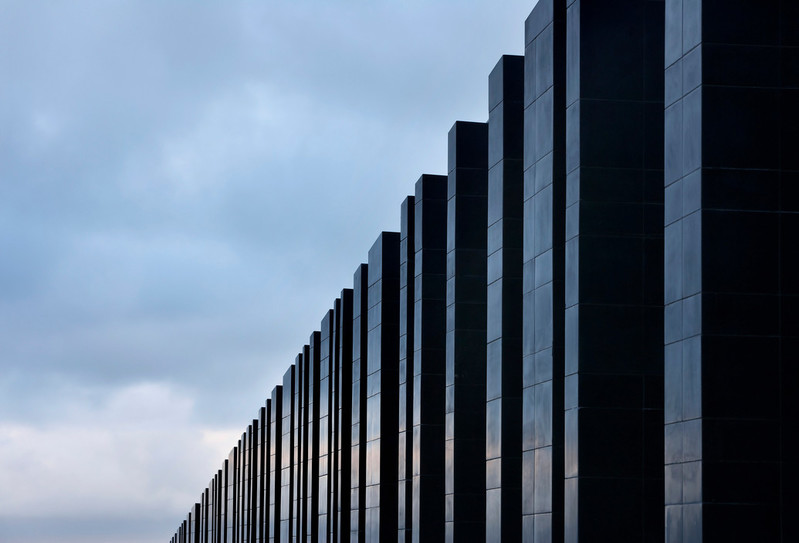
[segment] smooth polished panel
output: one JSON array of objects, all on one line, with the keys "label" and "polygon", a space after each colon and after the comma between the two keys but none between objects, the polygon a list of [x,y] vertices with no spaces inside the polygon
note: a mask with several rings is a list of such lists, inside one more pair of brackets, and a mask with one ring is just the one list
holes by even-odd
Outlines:
[{"label": "smooth polished panel", "polygon": [[399,364],[398,419],[398,542],[410,543],[412,539],[412,511],[413,443],[413,415],[414,393],[413,381],[414,375],[414,287],[415,281],[414,264],[415,248],[414,221],[415,201],[413,196],[409,196],[402,202],[399,255]]},{"label": "smooth polished panel", "polygon": [[489,158],[487,216],[488,240],[486,390],[486,541],[519,540],[521,536],[521,495],[522,487],[521,468],[522,400],[522,260],[523,178],[522,171],[524,56],[505,56],[501,58],[489,76],[488,154]]},{"label": "smooth polished panel", "polygon": [[376,542],[397,539],[398,485],[399,357],[399,328],[400,234],[395,232],[382,232],[369,251],[368,302],[368,338],[366,436],[367,457],[366,472],[366,541]]},{"label": "smooth polished panel", "polygon": [[334,520],[334,530],[333,541],[345,542],[350,540],[350,510],[352,443],[353,385],[353,289],[344,289],[341,293],[340,310],[336,316],[339,341],[338,368],[338,377],[340,396],[339,408],[337,417],[339,430],[337,442],[338,456],[338,506],[336,515],[337,525]]},{"label": "smooth polished panel", "polygon": [[668,1],[666,23],[670,45],[682,35],[682,49],[666,58],[666,74],[681,66],[683,87],[675,90],[665,129],[665,145],[669,167],[666,207],[668,222],[665,252],[666,321],[665,325],[666,403],[665,455],[668,541],[682,542],[720,539],[786,541],[799,539],[799,528],[791,521],[797,477],[795,440],[780,441],[780,428],[789,427],[799,414],[795,393],[786,393],[787,379],[796,379],[795,364],[780,354],[795,344],[797,316],[780,309],[793,305],[794,295],[788,286],[799,270],[793,257],[797,233],[782,229],[796,214],[786,182],[797,168],[794,153],[780,152],[797,144],[794,115],[799,101],[790,60],[795,50],[796,3],[777,1],[743,6],[707,0]]},{"label": "smooth polished panel", "polygon": [[414,239],[414,280],[413,344],[414,356],[412,530],[412,541],[417,542],[441,542],[444,536],[444,432],[445,358],[446,286],[446,232],[447,176],[423,175],[415,184]]},{"label": "smooth polished panel", "polygon": [[526,62],[524,115],[525,119],[525,140],[535,140],[525,147],[524,164],[523,323],[522,346],[523,359],[522,444],[522,541],[541,542],[561,541],[563,537],[563,500],[564,294],[565,269],[564,244],[566,214],[565,136],[566,50],[566,0],[542,0],[535,7],[526,22],[525,51]]},{"label": "smooth polished panel", "polygon": [[445,437],[445,541],[483,541],[485,537],[485,482],[486,348],[487,210],[488,129],[486,124],[458,121],[449,132],[449,163],[447,200],[446,372]]},{"label": "smooth polished panel", "polygon": [[366,395],[368,351],[367,347],[368,281],[368,264],[361,264],[355,272],[353,282],[352,359],[352,429],[350,499],[351,510],[350,523],[351,543],[363,543],[365,539],[366,471],[366,410],[367,406]]},{"label": "smooth polished panel", "polygon": [[[565,542],[594,540],[637,541],[662,540],[664,531],[662,426],[663,422],[663,350],[657,347],[663,340],[663,113],[664,71],[660,68],[663,57],[664,3],[647,0],[632,0],[625,2],[575,0],[567,9],[567,103],[566,126],[568,191],[576,196],[567,202],[565,268],[565,376],[569,384],[564,426],[565,490]],[[543,408],[554,389],[542,388],[534,394],[535,428],[550,431]],[[550,337],[540,318],[552,304],[547,290],[533,301],[536,336]],[[613,388],[625,390],[614,395]]]}]

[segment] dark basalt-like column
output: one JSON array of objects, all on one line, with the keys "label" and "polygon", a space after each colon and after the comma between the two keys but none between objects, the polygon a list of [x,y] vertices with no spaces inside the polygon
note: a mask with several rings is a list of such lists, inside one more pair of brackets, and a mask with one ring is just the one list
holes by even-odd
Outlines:
[{"label": "dark basalt-like column", "polygon": [[259,526],[258,543],[267,543],[269,539],[269,527],[270,521],[269,502],[269,490],[271,479],[271,437],[270,433],[271,413],[271,399],[266,399],[264,407],[262,407],[259,414],[260,424],[259,462],[260,462],[258,491],[259,499]]},{"label": "dark basalt-like column", "polygon": [[294,498],[292,518],[293,526],[293,541],[300,543],[305,541],[306,535],[306,508],[305,496],[307,485],[308,420],[308,383],[307,379],[309,371],[310,351],[310,345],[304,345],[301,355],[297,356],[296,363],[294,405]]},{"label": "dark basalt-like column", "polygon": [[236,529],[236,517],[237,507],[236,503],[237,489],[237,471],[238,466],[237,457],[237,449],[235,446],[229,454],[227,461],[226,492],[226,534],[225,538],[227,542],[232,543],[237,542]]},{"label": "dark basalt-like column", "polygon": [[522,166],[523,128],[524,56],[503,56],[489,75],[487,260],[486,432],[486,541],[521,540],[522,434],[522,274],[523,174]]},{"label": "dark basalt-like column", "polygon": [[737,541],[799,541],[799,526],[795,520],[798,475],[795,429],[799,414],[796,389],[799,382],[799,197],[799,84],[797,66],[799,4],[792,1],[736,2],[666,1],[665,134],[665,457],[666,542]]},{"label": "dark basalt-like column", "polygon": [[458,121],[449,132],[448,159],[446,367],[445,536],[447,541],[483,541],[485,534],[485,453],[486,429],[485,425],[486,403],[485,387],[486,367],[486,283],[487,159],[487,124]]},{"label": "dark basalt-like column", "polygon": [[243,543],[243,539],[241,531],[242,523],[242,502],[241,498],[242,488],[242,473],[244,469],[242,459],[242,439],[238,438],[237,445],[234,449],[235,454],[234,459],[234,479],[233,508],[233,519],[232,526],[234,543]]},{"label": "dark basalt-like column", "polygon": [[350,497],[351,507],[350,526],[352,543],[363,543],[365,539],[366,469],[366,426],[367,356],[368,264],[361,264],[354,274],[352,342],[353,353],[352,374],[352,432]]},{"label": "dark basalt-like column", "polygon": [[415,542],[441,542],[444,537],[444,517],[445,372],[446,280],[446,240],[447,176],[424,175],[415,183],[414,212],[414,275],[413,348],[414,352],[413,435],[412,538]]},{"label": "dark basalt-like column", "polygon": [[270,474],[269,497],[269,543],[275,543],[281,542],[281,479],[283,459],[282,426],[283,389],[281,385],[276,385],[271,394],[271,403],[272,409],[270,419]]},{"label": "dark basalt-like column", "polygon": [[352,432],[352,403],[353,315],[353,289],[344,289],[341,293],[341,304],[337,305],[335,319],[339,341],[337,361],[337,389],[339,393],[337,420],[338,429],[336,443],[338,459],[336,464],[338,487],[336,494],[338,498],[337,506],[334,510],[336,517],[333,526],[333,536],[331,540],[335,542],[347,542],[350,538],[350,500]]},{"label": "dark basalt-like column", "polygon": [[382,232],[369,251],[368,266],[368,329],[367,342],[368,350],[366,404],[366,520],[365,533],[366,541],[385,541],[397,539],[398,396],[399,362],[399,234],[395,232]]},{"label": "dark basalt-like column", "polygon": [[289,543],[294,541],[294,525],[292,513],[295,505],[294,495],[295,477],[295,428],[294,424],[295,414],[294,406],[295,394],[295,368],[303,363],[299,355],[295,364],[290,366],[284,375],[282,388],[281,457],[280,533],[280,543]]},{"label": "dark basalt-like column", "polygon": [[566,137],[565,356],[565,542],[659,540],[663,533],[663,352],[662,348],[663,312],[663,208],[663,74],[660,62],[663,57],[664,3],[652,0],[604,1],[574,0],[567,8],[566,110]]},{"label": "dark basalt-like column", "polygon": [[318,515],[316,519],[318,541],[325,542],[330,534],[331,474],[333,459],[331,441],[333,437],[332,432],[332,418],[333,376],[332,367],[334,362],[333,357],[333,346],[335,342],[333,327],[333,310],[328,310],[321,322],[319,350],[320,354],[320,359],[318,383],[318,477]]},{"label": "dark basalt-like column", "polygon": [[525,22],[524,151],[524,242],[523,375],[524,395],[523,428],[523,540],[538,543],[563,542],[564,456],[564,314],[566,179],[565,164],[565,141],[566,0],[541,0]]},{"label": "dark basalt-like column", "polygon": [[398,479],[398,541],[410,543],[412,534],[411,526],[412,512],[413,441],[412,437],[413,415],[413,378],[414,372],[413,341],[414,279],[414,196],[408,196],[401,205],[399,309],[399,372]]},{"label": "dark basalt-like column", "polygon": [[305,401],[307,422],[306,430],[307,446],[304,458],[305,464],[304,468],[305,488],[303,515],[306,541],[316,541],[318,537],[319,477],[319,419],[320,385],[319,381],[321,349],[320,345],[321,333],[315,330],[309,338],[310,355],[307,360],[305,381],[307,386],[306,403]]}]

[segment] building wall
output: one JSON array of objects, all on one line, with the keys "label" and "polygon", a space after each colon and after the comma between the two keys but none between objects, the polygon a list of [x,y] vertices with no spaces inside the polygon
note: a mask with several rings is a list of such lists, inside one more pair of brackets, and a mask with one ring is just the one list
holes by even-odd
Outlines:
[{"label": "building wall", "polygon": [[799,413],[799,95],[799,5],[796,1],[648,0],[539,0],[525,22],[524,56],[503,56],[489,76],[488,123],[457,122],[449,132],[447,175],[422,175],[401,207],[401,233],[381,233],[367,256],[310,339],[171,538],[179,543],[520,541],[539,543],[588,542],[797,541],[798,452],[794,435]]}]

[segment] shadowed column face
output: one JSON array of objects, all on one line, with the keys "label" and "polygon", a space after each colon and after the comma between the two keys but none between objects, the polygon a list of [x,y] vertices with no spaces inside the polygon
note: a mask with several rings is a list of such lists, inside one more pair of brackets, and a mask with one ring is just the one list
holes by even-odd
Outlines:
[{"label": "shadowed column face", "polygon": [[799,113],[796,54],[799,43],[799,5],[795,2],[726,3],[701,0],[680,2],[666,1],[665,80],[665,487],[667,542],[733,540],[794,541],[799,539],[799,528],[792,518],[796,511],[797,451],[795,436],[799,348],[799,261],[795,245],[799,235],[799,193],[796,189],[799,176],[797,117]]},{"label": "shadowed column face", "polygon": [[487,139],[487,124],[481,123],[457,122],[449,132],[447,235],[446,385],[445,502],[445,537],[447,541],[471,540],[482,541],[485,535],[485,451],[486,301]]},{"label": "shadowed column face", "polygon": [[663,352],[661,348],[663,328],[663,138],[663,3],[651,0],[607,1],[576,0],[567,8],[566,61],[566,189],[564,404],[565,542],[596,540],[637,541],[663,538],[663,467]]},{"label": "shadowed column face", "polygon": [[523,355],[523,468],[522,520],[523,540],[540,543],[558,542],[563,540],[564,370],[564,290],[565,268],[564,253],[566,210],[565,136],[566,7],[566,0],[540,0],[525,22],[524,142]]},{"label": "shadowed column face", "polygon": [[424,175],[416,182],[414,202],[414,275],[413,348],[413,457],[411,531],[413,542],[441,542],[444,535],[444,511],[445,359],[446,291],[446,214],[447,176]]},{"label": "shadowed column face", "polygon": [[522,325],[522,222],[523,183],[522,170],[524,56],[503,56],[489,75],[488,163],[487,264],[486,431],[486,541],[519,540],[521,535],[521,519],[522,351],[521,347]]},{"label": "shadowed column face", "polygon": [[394,232],[383,232],[369,251],[368,322],[368,339],[366,433],[366,540],[375,542],[393,540],[397,537],[398,396],[399,376],[399,234]]}]

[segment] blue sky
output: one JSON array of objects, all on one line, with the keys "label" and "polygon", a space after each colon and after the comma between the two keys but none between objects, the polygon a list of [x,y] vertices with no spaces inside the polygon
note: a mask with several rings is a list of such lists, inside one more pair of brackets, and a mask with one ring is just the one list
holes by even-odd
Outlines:
[{"label": "blue sky", "polygon": [[340,2],[200,2],[0,0],[0,489],[0,539],[6,543],[167,540],[342,288],[352,286],[352,274],[381,230],[398,230],[400,204],[421,173],[445,173],[447,132],[454,121],[487,119],[487,76],[501,54],[522,54],[524,20],[536,1]]}]

